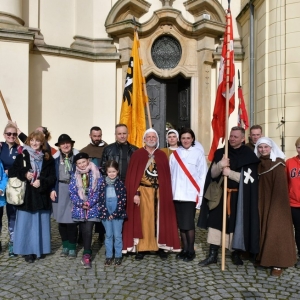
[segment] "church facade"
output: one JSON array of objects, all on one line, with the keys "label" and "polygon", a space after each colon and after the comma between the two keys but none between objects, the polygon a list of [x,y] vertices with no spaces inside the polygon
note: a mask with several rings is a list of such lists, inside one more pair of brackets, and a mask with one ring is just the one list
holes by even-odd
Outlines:
[{"label": "church facade", "polygon": [[[153,127],[159,131],[161,143],[164,142],[166,127],[171,125],[176,129],[186,125],[192,128],[208,154],[212,137],[211,122],[217,86],[219,64],[225,27],[228,1],[220,0],[104,0],[2,0],[0,6],[0,88],[13,119],[25,133],[40,125],[47,126],[55,141],[61,133],[68,133],[76,142],[75,146],[80,149],[88,143],[89,128],[99,125],[103,131],[103,139],[108,142],[114,142],[114,125],[118,123],[127,68],[131,50],[134,30],[137,26],[140,42],[140,55],[143,62],[143,70],[146,81]],[[283,147],[288,157],[295,155],[294,142],[300,134],[300,110],[299,93],[300,61],[299,50],[300,32],[297,25],[300,19],[300,1],[293,0],[279,1],[257,0],[251,1],[230,1],[233,20],[236,84],[236,90],[238,85],[237,72],[241,73],[241,83],[251,124],[261,124],[265,135],[272,138]],[[236,126],[238,99],[236,91],[236,111],[230,116],[230,126]],[[0,125],[4,128],[6,121],[5,109],[0,109]]]}]

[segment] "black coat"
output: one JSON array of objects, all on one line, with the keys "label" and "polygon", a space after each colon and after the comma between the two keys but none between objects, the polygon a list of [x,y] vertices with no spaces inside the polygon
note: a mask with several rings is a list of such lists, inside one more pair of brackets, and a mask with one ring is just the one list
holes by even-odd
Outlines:
[{"label": "black coat", "polygon": [[[122,152],[121,145],[117,142],[115,142],[105,147],[103,153],[101,161],[101,171],[103,175],[107,175],[105,173],[105,165],[107,161],[112,160],[116,161],[119,165],[119,175],[121,180],[123,181],[126,179],[121,177],[121,175],[127,172],[122,172],[124,166],[122,166]],[[127,142],[128,147],[127,158],[127,167],[129,163],[129,161],[134,151],[138,150],[139,149],[135,146]]]},{"label": "black coat", "polygon": [[[249,251],[252,253],[259,253],[259,225],[258,202],[258,179],[257,168],[259,160],[251,149],[244,145],[234,150],[229,144],[228,150],[229,150],[228,156],[230,160],[230,169],[237,172],[241,172],[240,184],[228,178],[228,188],[233,189],[239,189],[239,193],[232,193],[231,196],[230,206],[231,212],[230,219],[227,215],[226,233],[235,233],[236,238],[239,237],[242,246],[235,247],[235,242],[233,242],[233,248],[237,250]],[[212,210],[209,210],[207,202],[208,201],[204,196],[203,199],[197,226],[206,230],[209,227],[222,231],[223,207],[223,194],[218,206]],[[210,182],[215,181],[219,182],[222,175],[214,179],[211,178],[211,168],[214,162],[215,164],[222,159],[224,152],[224,148],[216,150],[214,158],[208,171],[204,188],[204,195]],[[253,183],[249,180],[245,183],[244,181],[245,177],[244,172],[248,172],[250,168],[251,172],[251,176],[253,179]],[[240,201],[240,206],[238,206],[238,201]],[[242,207],[242,210],[237,208]]]},{"label": "black coat", "polygon": [[[25,176],[29,169],[32,169],[30,162],[29,154],[25,149],[23,154],[18,154],[16,158],[13,165],[8,172],[8,178],[15,177],[21,180],[27,182],[26,186],[26,190],[23,204],[15,207],[21,210],[33,212],[39,210],[51,210],[52,205],[51,204],[50,193],[55,184],[56,179],[54,159],[50,156],[48,160],[44,157],[41,171],[39,179],[40,179],[40,187],[36,188],[32,186]],[[26,167],[24,167],[23,161],[24,159],[26,163]]]}]

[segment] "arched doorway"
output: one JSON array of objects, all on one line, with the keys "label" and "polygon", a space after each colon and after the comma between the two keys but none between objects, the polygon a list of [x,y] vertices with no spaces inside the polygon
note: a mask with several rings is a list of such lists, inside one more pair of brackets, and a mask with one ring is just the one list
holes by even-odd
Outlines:
[{"label": "arched doorway", "polygon": [[147,78],[147,92],[148,94],[150,111],[152,123],[152,127],[158,132],[160,140],[160,147],[165,147],[166,143],[165,138],[165,134],[170,124],[174,129],[179,130],[183,127],[190,127],[190,121],[191,117],[190,110],[191,105],[190,96],[190,85],[191,79],[187,79],[180,75],[170,79],[162,79],[152,75]]}]

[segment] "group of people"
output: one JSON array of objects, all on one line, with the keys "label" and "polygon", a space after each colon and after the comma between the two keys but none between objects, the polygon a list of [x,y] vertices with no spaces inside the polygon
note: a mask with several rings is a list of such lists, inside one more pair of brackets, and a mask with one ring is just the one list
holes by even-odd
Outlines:
[{"label": "group of people", "polygon": [[[262,127],[255,124],[250,130],[251,141],[245,145],[245,130],[240,127],[233,127],[230,132],[228,152],[228,157],[225,157],[223,148],[216,151],[206,178],[204,192],[208,189],[210,184],[215,181],[219,183],[225,175],[227,179],[227,192],[226,211],[226,230],[225,247],[231,251],[232,262],[236,265],[243,265],[243,259],[253,258],[255,267],[271,268],[271,276],[280,276],[285,268],[295,266],[300,268],[300,262],[296,255],[295,239],[299,257],[300,248],[299,227],[300,215],[300,138],[297,139],[295,144],[298,155],[284,162],[285,156],[273,140],[262,136]],[[223,229],[222,217],[223,211],[223,203],[222,198],[216,207],[210,208],[210,199],[204,198],[200,211],[198,226],[208,230],[207,242],[210,244],[208,256],[198,264],[202,267],[218,262],[218,251],[222,243],[221,233]]]},{"label": "group of people", "polygon": [[[61,256],[70,259],[77,258],[78,231],[83,243],[83,254],[81,262],[85,268],[91,268],[92,254],[92,237],[94,225],[99,235],[99,239],[103,242],[105,233],[106,266],[114,265],[119,266],[122,262],[122,253],[135,252],[135,260],[142,260],[147,253],[156,252],[162,260],[167,259],[169,251],[177,252],[176,259],[188,262],[195,260],[195,220],[196,208],[200,208],[198,227],[208,229],[207,241],[210,245],[208,257],[198,263],[203,267],[218,262],[218,251],[222,243],[221,233],[223,229],[223,195],[213,207],[205,193],[215,181],[222,187],[225,176],[227,181],[227,193],[226,216],[226,246],[232,253],[232,262],[237,265],[243,264],[243,259],[250,255],[255,258],[255,266],[272,267],[271,275],[280,276],[284,268],[290,267],[297,263],[295,241],[299,252],[300,242],[300,137],[296,142],[297,156],[284,162],[285,155],[272,140],[262,136],[262,128],[257,124],[250,129],[251,142],[245,145],[245,130],[240,127],[232,127],[229,139],[228,157],[224,156],[224,148],[218,149],[208,171],[203,147],[196,139],[193,130],[184,127],[179,133],[173,129],[168,131],[166,137],[167,147],[159,149],[158,133],[150,127],[143,136],[144,146],[139,149],[128,142],[128,131],[125,124],[117,124],[115,128],[115,142],[108,146],[102,139],[102,130],[96,126],[90,129],[90,143],[79,151],[74,148],[75,141],[67,134],[60,135],[54,149],[47,143],[51,137],[46,127],[39,127],[27,137],[14,123],[9,122],[4,131],[5,141],[0,144],[0,231],[2,226],[3,205],[6,205],[10,237],[9,256],[23,255],[28,263],[51,253],[51,214],[57,222],[62,243]],[[26,191],[23,204],[18,206],[5,203],[5,186],[8,178],[16,177],[26,182]],[[23,147],[17,143],[17,136],[23,143]]]}]

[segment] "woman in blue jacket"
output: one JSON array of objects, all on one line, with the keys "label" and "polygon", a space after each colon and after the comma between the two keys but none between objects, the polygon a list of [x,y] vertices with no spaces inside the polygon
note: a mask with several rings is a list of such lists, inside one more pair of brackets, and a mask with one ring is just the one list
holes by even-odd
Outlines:
[{"label": "woman in blue jacket", "polygon": [[[1,160],[0,162],[0,209],[4,210],[3,209],[3,208],[6,204],[6,201],[4,196],[7,183],[8,177],[7,179],[7,175],[5,172]],[[0,234],[2,230],[2,221],[1,219],[0,228]],[[0,240],[0,252],[2,251],[2,247],[1,242]]]}]

